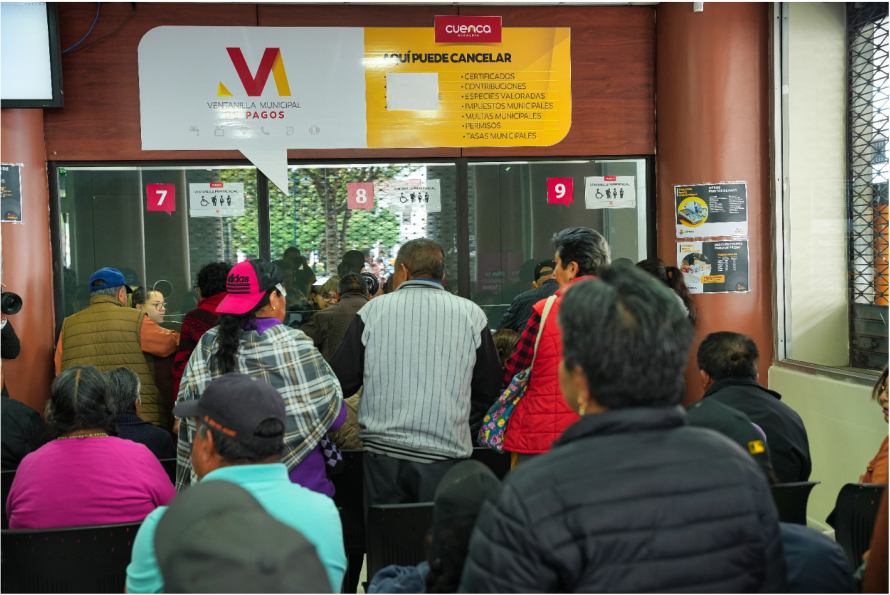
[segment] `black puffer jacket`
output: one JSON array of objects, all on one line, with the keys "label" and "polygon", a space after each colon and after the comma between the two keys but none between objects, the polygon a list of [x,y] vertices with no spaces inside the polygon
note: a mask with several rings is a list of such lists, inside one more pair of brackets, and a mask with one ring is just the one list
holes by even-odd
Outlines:
[{"label": "black puffer jacket", "polygon": [[498,330],[503,329],[509,329],[521,334],[526,327],[531,316],[533,306],[539,301],[547,298],[555,294],[560,287],[555,279],[549,279],[538,287],[523,293],[514,298],[510,306],[503,316],[498,326]]},{"label": "black puffer jacket", "polygon": [[521,465],[507,476],[503,485],[483,507],[473,533],[460,591],[481,593],[554,592],[782,592],[785,587],[785,567],[777,514],[767,482],[753,458],[723,436],[710,430],[686,426],[682,408],[623,409],[584,417],[565,432],[551,452]]}]

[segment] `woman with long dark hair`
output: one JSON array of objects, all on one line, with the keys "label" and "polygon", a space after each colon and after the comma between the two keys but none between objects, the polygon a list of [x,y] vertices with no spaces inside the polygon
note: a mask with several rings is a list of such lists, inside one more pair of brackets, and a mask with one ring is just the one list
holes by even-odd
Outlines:
[{"label": "woman with long dark hair", "polygon": [[159,461],[144,445],[116,437],[115,410],[103,375],[94,366],[73,366],[62,372],[53,382],[45,415],[51,441],[25,457],[17,470],[6,504],[11,529],[26,529],[108,524],[141,521],[158,506],[166,505],[175,495],[174,488]]},{"label": "woman with long dark hair", "polygon": [[687,312],[689,319],[693,326],[697,326],[697,312],[696,307],[690,296],[690,293],[683,278],[683,274],[677,267],[669,266],[662,260],[658,258],[651,258],[638,262],[636,266],[648,272],[667,285],[677,295]]},{"label": "woman with long dark hair", "polygon": [[[200,398],[208,384],[217,377],[230,372],[244,373],[267,382],[279,391],[285,402],[288,415],[284,449],[281,454],[281,462],[286,464],[292,482],[332,497],[335,489],[326,474],[326,463],[320,443],[327,433],[343,424],[347,412],[339,382],[310,339],[302,332],[284,325],[287,293],[282,285],[283,275],[278,267],[260,258],[236,264],[230,271],[226,283],[226,296],[216,308],[219,318],[218,326],[205,332],[192,354],[183,374],[178,401]],[[194,419],[183,419],[178,432],[177,475],[176,488],[180,489],[197,481],[192,470],[190,454],[195,428]]]}]

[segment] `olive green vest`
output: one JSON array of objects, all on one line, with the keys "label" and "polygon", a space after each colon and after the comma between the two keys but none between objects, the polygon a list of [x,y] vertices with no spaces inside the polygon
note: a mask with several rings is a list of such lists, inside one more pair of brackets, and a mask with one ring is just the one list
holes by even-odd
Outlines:
[{"label": "olive green vest", "polygon": [[91,298],[89,307],[65,319],[61,330],[62,346],[62,370],[77,365],[93,365],[103,372],[119,367],[126,367],[136,372],[140,380],[141,418],[160,427],[167,427],[168,413],[159,398],[159,393],[153,378],[153,367],[152,356],[141,351],[141,326],[145,315],[143,311],[125,307],[115,296],[99,295]]}]

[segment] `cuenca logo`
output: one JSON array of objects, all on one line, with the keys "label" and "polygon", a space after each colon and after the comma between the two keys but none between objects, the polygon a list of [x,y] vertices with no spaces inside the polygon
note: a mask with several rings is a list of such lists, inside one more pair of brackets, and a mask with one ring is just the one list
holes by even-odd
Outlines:
[{"label": "cuenca logo", "polygon": [[[261,96],[271,72],[274,79],[279,96],[286,97],[291,96],[289,85],[280,50],[279,48],[266,48],[255,77],[252,75],[240,48],[226,48],[247,95],[251,97],[257,97]],[[217,97],[233,97],[233,95],[220,80]]]},{"label": "cuenca logo", "polygon": [[447,33],[458,33],[462,34],[473,33],[473,34],[480,33],[491,33],[492,31],[490,25],[480,25],[476,26],[472,25],[461,25],[459,26],[447,25],[445,29]]},{"label": "cuenca logo", "polygon": [[472,17],[450,16],[437,16],[435,20],[435,42],[440,43],[467,43],[471,42],[494,43],[501,43],[501,17]]}]

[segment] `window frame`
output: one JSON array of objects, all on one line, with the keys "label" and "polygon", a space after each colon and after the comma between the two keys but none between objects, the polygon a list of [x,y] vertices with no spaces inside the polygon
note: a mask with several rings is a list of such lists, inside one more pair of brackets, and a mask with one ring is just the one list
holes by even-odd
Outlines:
[{"label": "window frame", "polygon": [[[514,157],[442,158],[400,155],[388,158],[338,158],[288,159],[288,165],[370,165],[392,163],[413,162],[450,164],[456,167],[458,253],[457,257],[458,275],[458,295],[470,300],[470,247],[468,170],[471,163],[499,163],[584,160],[593,161],[623,161],[642,160],[645,166],[645,203],[642,207],[645,213],[645,239],[647,258],[656,257],[657,238],[656,233],[655,171],[654,155],[593,155],[589,156],[567,155]],[[233,166],[255,167],[249,160],[150,160],[128,161],[47,161],[47,168],[50,204],[50,230],[53,278],[53,297],[55,321],[55,340],[58,340],[64,318],[61,216],[61,207],[58,178],[60,169],[82,167],[105,168],[136,168],[145,167],[158,168],[201,167],[214,168]],[[269,179],[256,167],[257,183],[259,257],[271,261],[271,218],[269,198]]]},{"label": "window frame", "polygon": [[[881,371],[827,366],[794,359],[788,355],[792,353],[791,300],[791,249],[789,177],[790,150],[788,141],[790,137],[789,88],[790,52],[787,41],[790,37],[789,10],[787,2],[774,2],[770,25],[769,74],[771,83],[769,87],[770,175],[772,202],[771,228],[773,253],[771,260],[773,283],[773,311],[774,347],[773,365],[806,373],[854,383],[864,386],[872,386]],[[849,331],[845,339],[850,340]]]}]

